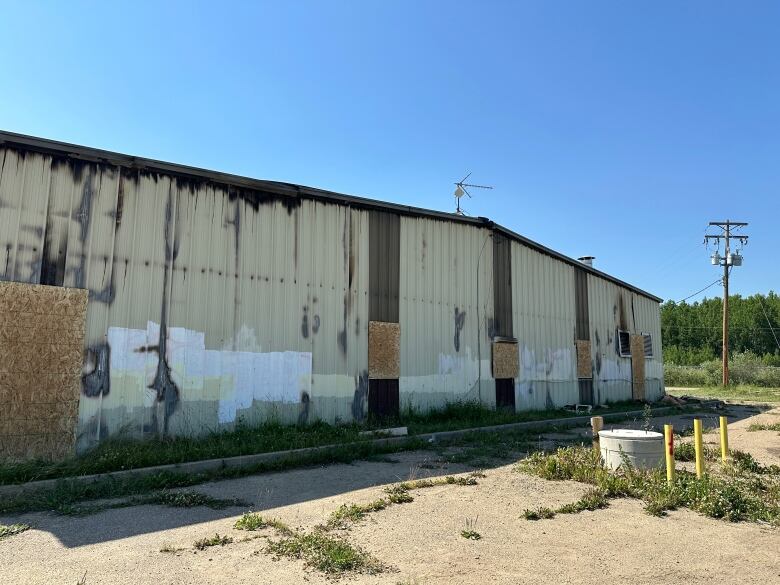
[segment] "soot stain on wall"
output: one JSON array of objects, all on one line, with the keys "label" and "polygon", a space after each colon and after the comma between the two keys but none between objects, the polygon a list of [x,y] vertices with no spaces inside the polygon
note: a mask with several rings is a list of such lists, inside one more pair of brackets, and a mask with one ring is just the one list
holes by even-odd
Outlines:
[{"label": "soot stain on wall", "polygon": [[362,421],[365,417],[366,406],[368,397],[369,380],[368,373],[365,369],[358,377],[356,381],[356,386],[351,407],[352,414],[354,421]]},{"label": "soot stain on wall", "polygon": [[110,347],[108,343],[104,343],[91,346],[87,349],[84,364],[84,372],[82,376],[82,392],[86,397],[93,398],[101,396],[107,396],[110,392]]},{"label": "soot stain on wall", "polygon": [[457,305],[454,309],[454,325],[455,329],[454,340],[454,347],[457,353],[460,349],[460,335],[462,330],[465,323],[466,313],[465,311],[460,311]]},{"label": "soot stain on wall", "polygon": [[301,396],[301,400],[299,408],[299,413],[297,421],[298,425],[305,425],[308,421],[310,413],[310,397],[308,393],[304,391]]},{"label": "soot stain on wall", "polygon": [[173,196],[169,189],[165,215],[164,237],[165,255],[166,261],[163,276],[163,287],[158,345],[148,348],[158,353],[158,363],[153,382],[148,387],[156,391],[156,402],[163,404],[163,421],[161,430],[156,410],[153,413],[153,419],[158,433],[165,435],[168,431],[169,419],[176,409],[180,398],[180,392],[171,375],[170,367],[167,361],[167,332],[168,285],[169,275],[178,254],[179,244],[176,238],[171,243],[171,234],[173,210]]}]

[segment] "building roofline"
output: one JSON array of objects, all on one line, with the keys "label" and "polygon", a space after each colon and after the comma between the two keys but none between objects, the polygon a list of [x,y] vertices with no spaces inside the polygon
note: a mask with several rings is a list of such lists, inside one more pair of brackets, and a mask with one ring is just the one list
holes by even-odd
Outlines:
[{"label": "building roofline", "polygon": [[140,157],[0,130],[0,145],[18,148],[89,162],[108,164],[129,168],[160,172],[188,178],[194,178],[291,197],[306,198],[345,204],[360,208],[394,212],[404,215],[430,218],[491,228],[518,242],[539,252],[612,282],[659,303],[662,299],[624,281],[586,265],[574,259],[527,238],[484,217],[471,217],[382,201],[284,182],[262,180],[184,165]]}]

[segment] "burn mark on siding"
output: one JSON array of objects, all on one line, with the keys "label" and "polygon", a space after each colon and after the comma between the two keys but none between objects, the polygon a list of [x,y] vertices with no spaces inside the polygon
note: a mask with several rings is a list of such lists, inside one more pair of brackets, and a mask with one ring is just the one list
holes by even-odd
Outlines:
[{"label": "burn mark on siding", "polygon": [[454,340],[454,347],[457,353],[460,349],[460,335],[462,330],[465,323],[466,313],[465,311],[460,311],[457,305],[454,309],[454,325],[455,329]]},{"label": "burn mark on siding", "polygon": [[228,195],[230,200],[240,199],[248,204],[257,212],[261,206],[273,204],[280,201],[285,207],[289,215],[301,205],[301,198],[297,195],[285,195],[257,190],[234,187],[230,187]]},{"label": "burn mark on siding", "polygon": [[618,315],[618,320],[619,328],[623,330],[628,330],[627,320],[624,300],[622,294],[618,293],[617,311]]},{"label": "burn mark on siding", "polygon": [[298,425],[304,425],[308,423],[310,412],[310,397],[308,393],[304,391],[301,396],[301,400],[299,408],[299,413],[297,421]]},{"label": "burn mark on siding", "polygon": [[90,346],[86,351],[84,362],[82,380],[82,393],[87,397],[92,398],[109,395],[110,389],[110,347],[108,343],[102,343],[102,344]]},{"label": "burn mark on siding", "polygon": [[[76,288],[85,288],[86,275],[87,249],[87,240],[91,221],[92,213],[93,200],[95,192],[92,184],[94,179],[95,169],[92,165],[77,164],[72,167],[74,180],[80,182],[85,167],[87,167],[87,174],[82,188],[81,197],[78,207],[72,211],[72,218],[79,226],[79,240],[82,246],[82,252],[79,256],[79,264],[75,269],[74,279]],[[78,174],[74,170],[78,168]]]},{"label": "burn mark on siding", "polygon": [[345,219],[345,223],[342,238],[342,242],[344,250],[344,257],[345,271],[347,275],[347,286],[344,294],[343,311],[343,327],[337,334],[337,342],[343,355],[346,356],[348,347],[348,339],[347,335],[348,319],[352,306],[352,286],[354,278],[355,262],[354,243],[354,228],[351,212],[348,207],[346,213],[350,216]]},{"label": "burn mark on siding", "polygon": [[[150,346],[150,350],[156,349],[158,356],[158,364],[154,379],[148,387],[156,391],[156,401],[163,405],[162,435],[167,434],[170,416],[174,413],[179,402],[180,392],[172,378],[170,367],[167,361],[167,321],[168,299],[168,286],[169,274],[178,255],[179,244],[176,238],[171,243],[171,237],[173,209],[173,197],[169,188],[165,215],[164,234],[165,258],[166,260],[163,273],[163,288],[159,334],[159,339],[156,348]],[[161,432],[156,409],[153,413],[153,417],[158,433]]]},{"label": "burn mark on siding", "polygon": [[356,382],[356,386],[351,407],[352,414],[354,421],[362,421],[365,417],[365,413],[368,394],[369,380],[367,371],[363,371],[357,379]]},{"label": "burn mark on siding", "polygon": [[304,339],[309,338],[309,327],[308,310],[308,306],[303,306],[303,312],[301,328],[301,333]]}]

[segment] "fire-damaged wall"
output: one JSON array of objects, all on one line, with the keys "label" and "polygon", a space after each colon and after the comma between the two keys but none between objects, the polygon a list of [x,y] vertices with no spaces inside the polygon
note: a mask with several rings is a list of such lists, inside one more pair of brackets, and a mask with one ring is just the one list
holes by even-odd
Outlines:
[{"label": "fire-damaged wall", "polygon": [[[486,220],[425,211],[283,184],[251,180],[0,132],[0,280],[88,290],[77,433],[80,449],[109,436],[192,435],[270,419],[303,423],[319,419],[334,422],[360,419],[369,412],[369,321],[394,323],[393,348],[375,348],[375,354],[393,362],[392,372],[373,377],[393,395],[393,408],[428,408],[459,400],[475,400],[494,406],[496,394],[491,358],[497,320],[512,321],[520,368],[515,383],[516,408],[544,408],[578,401],[573,261],[501,229],[511,283],[502,315],[494,315],[494,247],[499,227]],[[657,300],[587,269],[595,401],[631,397],[631,366],[625,372],[607,346],[625,319],[630,333],[653,332],[654,356],[644,362],[648,398],[662,392]],[[621,311],[611,312],[619,297],[625,299]]]}]

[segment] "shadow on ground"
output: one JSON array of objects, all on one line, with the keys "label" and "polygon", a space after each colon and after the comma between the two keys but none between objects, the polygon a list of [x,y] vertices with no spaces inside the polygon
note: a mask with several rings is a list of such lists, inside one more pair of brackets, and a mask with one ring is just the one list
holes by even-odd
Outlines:
[{"label": "shadow on ground", "polygon": [[[474,469],[468,465],[448,462],[432,450],[403,452],[351,464],[338,464],[259,474],[236,479],[206,483],[186,489],[204,493],[217,498],[238,499],[247,504],[219,510],[204,507],[178,508],[145,505],[108,510],[82,517],[64,516],[51,513],[37,513],[0,517],[0,523],[9,524],[21,522],[54,535],[64,546],[69,548],[132,537],[140,534],[159,532],[238,516],[249,510],[261,512],[309,501],[317,501],[361,489],[391,484],[413,478],[434,477],[460,473]],[[726,414],[732,423],[765,411],[760,405],[727,405],[721,409],[652,418],[650,422],[656,430],[671,422],[678,433],[692,427],[694,417],[702,418],[705,429],[719,426],[718,416]],[[587,426],[539,433],[535,444],[538,448],[551,449],[559,445],[590,440],[590,430]],[[608,423],[604,428],[642,428],[645,422],[642,417],[618,423]],[[478,465],[484,468],[504,466],[510,458],[489,460]]]}]

